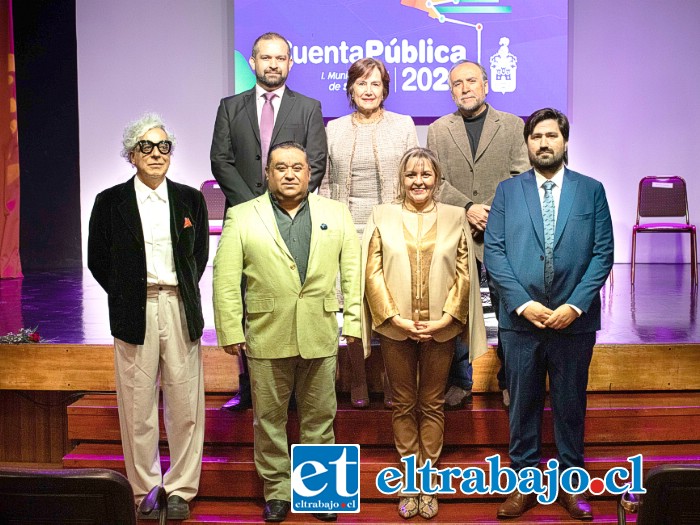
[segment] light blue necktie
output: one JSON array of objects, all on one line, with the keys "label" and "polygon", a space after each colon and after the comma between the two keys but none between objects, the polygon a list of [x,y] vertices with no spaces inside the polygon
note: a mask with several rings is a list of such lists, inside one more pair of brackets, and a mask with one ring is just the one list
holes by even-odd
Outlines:
[{"label": "light blue necktie", "polygon": [[552,284],[554,275],[553,254],[555,227],[555,207],[552,189],[555,185],[553,181],[548,180],[543,183],[544,192],[544,196],[542,208],[544,228],[545,256],[544,276],[545,280],[545,290],[550,291]]}]

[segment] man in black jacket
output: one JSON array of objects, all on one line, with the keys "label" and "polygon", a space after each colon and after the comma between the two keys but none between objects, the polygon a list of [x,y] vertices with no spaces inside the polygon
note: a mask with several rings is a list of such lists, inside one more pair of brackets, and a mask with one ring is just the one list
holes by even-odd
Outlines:
[{"label": "man in black jacket", "polygon": [[[105,190],[96,197],[90,221],[88,245],[88,268],[108,295],[111,333],[114,337],[116,385],[121,434],[126,471],[138,503],[154,486],[163,484],[168,495],[168,515],[172,520],[189,518],[189,502],[197,493],[201,469],[204,429],[204,388],[200,339],[204,325],[198,284],[208,261],[208,216],[204,198],[198,190],[166,179],[174,141],[158,114],[147,114],[125,128],[122,155],[136,170],[136,175],[126,182]],[[159,454],[158,397],[160,385],[163,391],[164,421],[170,452],[170,468],[162,475]]]}]

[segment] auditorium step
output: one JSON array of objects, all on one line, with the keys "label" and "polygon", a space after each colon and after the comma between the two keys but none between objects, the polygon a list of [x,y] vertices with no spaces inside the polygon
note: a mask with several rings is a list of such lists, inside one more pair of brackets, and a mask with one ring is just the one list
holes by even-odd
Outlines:
[{"label": "auditorium step", "polygon": [[[627,457],[643,454],[645,472],[657,465],[672,463],[700,463],[700,392],[657,392],[653,393],[589,393],[586,427],[586,467],[593,478],[600,476],[613,467],[628,467]],[[262,485],[255,471],[252,446],[252,411],[229,413],[218,409],[228,396],[207,395],[204,459],[199,493],[192,505],[192,518],[184,523],[193,524],[262,523]],[[363,411],[351,409],[347,399],[341,398],[335,425],[337,443],[361,443],[361,479],[362,513],[340,516],[340,523],[400,523],[396,510],[397,497],[382,495],[376,488],[376,475],[382,468],[398,465],[391,428],[391,412],[383,409],[380,399],[374,399],[371,408]],[[441,462],[441,467],[486,467],[485,458],[493,454],[501,455],[503,467],[508,465],[508,413],[501,405],[499,393],[475,395],[473,402],[464,409],[446,413],[446,443]],[[68,431],[75,448],[64,457],[64,467],[102,467],[124,472],[115,395],[90,394],[68,407]],[[500,497],[465,496],[454,481],[458,494],[443,497],[436,523],[499,523],[495,516]],[[534,508],[516,523],[576,523],[557,504]],[[616,524],[615,498],[605,494],[592,500],[596,523]],[[555,454],[552,444],[551,412],[545,412],[543,457],[547,459]],[[292,443],[298,439],[296,413],[291,410],[289,425]],[[292,523],[319,523],[304,515],[290,514],[288,521]],[[167,469],[168,459],[163,431],[162,465]]]},{"label": "auditorium step", "polygon": [[[254,524],[264,523],[261,516],[263,507],[263,501],[217,501],[197,500],[191,505],[192,515],[190,519],[180,522],[186,525],[205,525]],[[498,502],[477,503],[451,502],[440,502],[439,514],[429,522],[468,525],[501,525],[505,522],[495,518]],[[360,524],[388,524],[407,523],[397,515],[397,501],[366,503],[362,501],[360,514],[340,514],[337,523]],[[521,525],[540,525],[544,523],[566,525],[581,525],[581,521],[570,519],[562,507],[556,504],[546,506],[540,505],[530,510],[522,518],[507,521]],[[595,520],[584,522],[599,525],[617,524],[615,500],[593,500],[592,505]],[[306,514],[295,514],[290,512],[284,523],[302,523],[318,525],[322,523]],[[636,523],[636,515],[628,515],[627,523]],[[422,518],[416,517],[411,522],[427,523]],[[153,521],[140,521],[138,525],[146,525],[154,523]]]},{"label": "auditorium step", "polygon": [[[700,392],[658,392],[654,393],[589,393],[586,423],[586,442],[590,444],[606,444],[623,441],[628,443],[700,440]],[[500,401],[500,394],[476,394],[472,403],[462,410],[446,412],[445,431],[445,445],[468,445],[487,446],[508,445],[508,415]],[[115,394],[101,395],[92,394],[85,396],[68,407],[68,439],[74,441],[108,441],[119,442],[120,438]],[[346,399],[340,401],[335,422],[336,442],[392,446],[391,411],[383,409],[379,400],[373,400],[371,408],[363,410],[352,410]],[[228,397],[219,395],[206,395],[206,410],[205,442],[230,445],[253,444],[252,411],[230,413],[218,409]],[[547,407],[544,418],[543,437],[544,443],[553,444],[551,412]],[[288,426],[292,442],[296,441],[298,434],[296,414],[291,410]],[[161,427],[161,439],[165,440],[165,433]]]},{"label": "auditorium step", "polygon": [[[205,445],[199,497],[232,498],[263,498],[262,487],[255,471],[252,447],[215,446]],[[600,477],[613,467],[628,467],[627,457],[641,453],[644,458],[644,472],[658,465],[673,463],[700,463],[700,444],[658,444],[653,445],[591,445],[586,448],[586,469],[592,477]],[[64,457],[63,466],[67,468],[106,468],[125,473],[121,445],[113,443],[82,443]],[[375,479],[381,469],[399,464],[394,449],[363,446],[361,450],[361,494],[363,499],[394,499],[394,496],[383,495],[376,488]],[[441,458],[441,466],[465,468],[472,467],[487,469],[485,458],[494,454],[500,454],[502,466],[509,466],[507,448],[462,447],[446,447]],[[484,496],[466,496],[459,491],[459,484],[456,480],[453,484],[457,494],[443,496],[444,499],[484,498]],[[161,451],[161,462],[164,471],[170,463],[165,446]],[[552,446],[543,449],[543,462],[556,454]]]}]

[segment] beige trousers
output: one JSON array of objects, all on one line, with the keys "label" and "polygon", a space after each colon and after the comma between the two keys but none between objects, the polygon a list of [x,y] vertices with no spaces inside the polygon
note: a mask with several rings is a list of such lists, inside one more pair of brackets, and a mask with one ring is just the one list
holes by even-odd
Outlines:
[{"label": "beige trousers", "polygon": [[417,466],[422,466],[429,458],[436,465],[442,452],[444,429],[444,402],[445,388],[454,351],[454,339],[441,343],[430,341],[421,343],[408,339],[404,341],[396,341],[380,335],[381,346],[385,359],[385,365],[392,389],[393,397],[392,423],[396,448],[401,458],[415,453]]},{"label": "beige trousers", "polygon": [[[200,341],[190,341],[183,307],[176,288],[168,286],[149,286],[146,307],[146,331],[144,345],[134,345],[115,338],[115,369],[119,419],[126,471],[134,492],[137,503],[155,486],[163,484],[168,495],[177,495],[188,501],[194,498],[198,490],[202,461],[205,413],[203,371]],[[163,476],[160,463],[158,409],[159,390],[163,391],[163,416],[170,454],[169,468]]]}]

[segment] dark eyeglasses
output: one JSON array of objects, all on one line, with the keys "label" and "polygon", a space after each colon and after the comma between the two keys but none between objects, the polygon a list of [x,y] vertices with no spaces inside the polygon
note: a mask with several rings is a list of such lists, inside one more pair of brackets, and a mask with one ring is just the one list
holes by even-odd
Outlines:
[{"label": "dark eyeglasses", "polygon": [[137,142],[138,149],[144,154],[147,155],[152,152],[154,147],[157,147],[159,152],[164,155],[169,154],[172,148],[172,141],[165,140],[155,143],[149,140],[141,140]]}]

